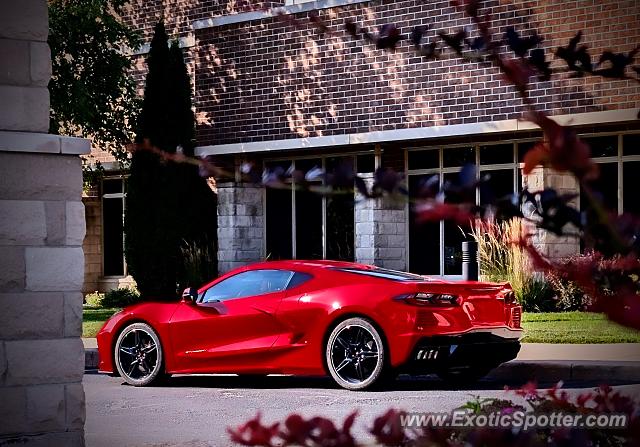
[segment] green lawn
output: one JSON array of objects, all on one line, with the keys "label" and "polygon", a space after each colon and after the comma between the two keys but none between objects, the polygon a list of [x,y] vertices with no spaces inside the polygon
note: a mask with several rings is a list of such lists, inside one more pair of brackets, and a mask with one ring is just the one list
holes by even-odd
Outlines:
[{"label": "green lawn", "polygon": [[[537,343],[572,343],[576,344],[597,343],[614,343],[631,342],[640,343],[640,331],[629,329],[608,321],[604,315],[600,314],[581,312],[565,312],[563,313],[524,313],[522,324],[525,330],[525,336],[522,342]],[[83,313],[83,337],[95,337],[105,320],[120,309],[93,308],[85,306]]]},{"label": "green lawn", "polygon": [[106,320],[112,315],[121,309],[113,308],[94,308],[85,306],[83,310],[83,337],[95,337],[98,332]]},{"label": "green lawn", "polygon": [[525,330],[525,336],[522,342],[537,343],[571,343],[575,344],[598,343],[609,343],[640,342],[640,331],[627,328],[611,322],[602,314],[582,312],[563,312],[561,313],[524,313],[522,325]]}]

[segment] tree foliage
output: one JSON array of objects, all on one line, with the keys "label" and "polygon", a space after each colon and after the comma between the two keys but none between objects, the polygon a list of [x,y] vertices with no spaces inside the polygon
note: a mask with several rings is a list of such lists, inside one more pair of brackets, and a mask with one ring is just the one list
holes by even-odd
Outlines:
[{"label": "tree foliage", "polygon": [[[186,264],[182,248],[196,244],[210,244],[215,240],[216,222],[215,196],[204,179],[199,176],[197,166],[181,163],[169,162],[150,151],[137,151],[132,155],[125,219],[125,253],[129,270],[143,296],[147,298],[170,298],[175,296],[177,287],[186,285],[186,276],[193,278],[193,273]],[[193,153],[195,125],[191,104],[191,86],[186,66],[180,49],[175,41],[169,49],[169,38],[161,21],[156,26],[147,61],[148,71],[142,108],[137,133],[137,143],[153,145],[159,153],[181,156]],[[215,260],[210,258],[198,261],[198,265],[204,265],[203,271],[208,271]],[[216,253],[209,249],[202,253]],[[201,282],[209,278],[201,277]]]},{"label": "tree foliage", "polygon": [[52,77],[49,86],[51,106],[50,133],[90,137],[94,146],[110,152],[120,160],[126,159],[125,143],[131,142],[133,127],[138,109],[135,81],[130,75],[131,59],[124,53],[125,49],[136,49],[140,43],[139,34],[120,21],[119,14],[126,0],[49,0],[49,44],[52,55]]}]

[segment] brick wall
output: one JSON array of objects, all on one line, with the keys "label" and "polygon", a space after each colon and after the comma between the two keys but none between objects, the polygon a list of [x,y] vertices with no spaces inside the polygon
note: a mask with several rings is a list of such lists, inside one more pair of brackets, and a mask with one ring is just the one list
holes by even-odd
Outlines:
[{"label": "brick wall", "polygon": [[[448,6],[449,2],[387,1],[378,0],[319,12],[336,33],[321,36],[304,21],[300,29],[271,18],[196,31],[196,110],[201,119],[198,128],[198,138],[201,145],[315,136],[509,119],[518,117],[523,108],[513,88],[504,83],[496,69],[481,68],[478,64],[463,64],[449,55],[438,61],[425,62],[404,52],[386,53],[348,38],[342,30],[345,18],[350,17],[370,28],[389,22],[398,23],[406,34],[416,25],[434,24],[427,38],[431,39],[437,29],[451,31],[469,23],[468,18]],[[610,47],[629,52],[640,40],[640,29],[637,25],[640,8],[639,2],[609,0],[539,1],[509,3],[495,0],[487,2],[495,19],[494,27],[501,31],[511,25],[523,31],[527,17],[546,36],[545,47],[551,50],[564,43],[579,30],[585,30],[584,42],[591,47],[594,61],[601,51]],[[556,81],[535,83],[532,94],[541,108],[556,113],[574,113],[636,107],[640,104],[640,86],[632,81],[609,81],[598,78],[570,79],[561,74]],[[553,65],[558,68],[562,61],[555,61]],[[404,41],[403,50],[410,44]]]},{"label": "brick wall", "polygon": [[[192,21],[247,11],[249,1],[217,0],[174,0],[170,2],[135,0],[125,9],[124,20],[142,31],[144,43],[150,43],[153,25],[162,17],[172,37],[195,36],[195,45],[185,48],[188,66],[195,84],[195,105],[198,124],[198,141],[201,145],[278,139],[500,120],[518,117],[523,108],[514,90],[502,81],[499,72],[473,64],[462,64],[448,53],[442,60],[425,62],[406,51],[389,54],[354,41],[343,33],[344,19],[349,17],[370,28],[389,22],[397,23],[406,34],[416,25],[433,24],[433,29],[426,35],[429,41],[438,30],[452,31],[470,23],[464,14],[451,8],[447,0],[432,2],[379,0],[323,10],[319,13],[335,33],[322,36],[305,21],[306,13],[297,16],[301,24],[298,28],[273,18],[196,30],[192,29]],[[606,48],[629,52],[640,40],[637,19],[640,15],[640,3],[633,0],[541,0],[508,2],[493,0],[484,2],[495,19],[493,25],[501,32],[510,25],[521,31],[534,26],[547,38],[543,44],[549,53],[565,43],[579,30],[584,30],[583,42],[589,46],[594,60]],[[556,113],[574,113],[636,107],[640,106],[640,87],[634,81],[606,80],[595,77],[574,80],[561,75],[553,81],[536,83],[531,93],[541,108]],[[142,92],[145,71],[144,55],[136,55],[134,74]],[[564,62],[555,59],[552,67],[559,68]],[[264,2],[264,7],[285,2]],[[401,46],[404,51],[410,43],[405,42]]]},{"label": "brick wall", "polygon": [[245,12],[252,10],[260,10],[284,5],[285,1],[231,0],[131,0],[125,6],[123,12],[123,18],[126,23],[135,28],[140,30],[143,38],[146,42],[150,41],[153,34],[153,28],[159,20],[164,20],[166,29],[170,36],[178,36],[182,37],[193,32],[191,24],[195,20]]}]

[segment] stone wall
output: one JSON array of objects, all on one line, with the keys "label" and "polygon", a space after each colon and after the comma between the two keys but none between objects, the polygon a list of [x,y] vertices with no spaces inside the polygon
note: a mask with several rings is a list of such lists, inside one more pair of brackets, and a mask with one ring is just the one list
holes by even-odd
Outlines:
[{"label": "stone wall", "polygon": [[87,140],[47,135],[49,110],[48,82],[51,68],[47,37],[48,33],[47,4],[46,0],[25,0],[0,3],[0,133],[0,403],[0,445],[74,446],[83,445],[84,397],[82,383],[84,352],[80,338],[82,327],[83,240],[85,235],[84,207],[81,201],[82,175],[79,154],[88,153],[90,148]]},{"label": "stone wall", "polygon": [[218,271],[220,275],[236,268],[254,262],[263,260],[264,228],[263,188],[233,183],[222,183],[217,185],[218,189],[218,205],[217,209],[218,219]]},{"label": "stone wall", "polygon": [[[579,190],[579,186],[576,179],[570,173],[559,173],[551,169],[547,168],[538,167],[523,179],[525,185],[532,191],[537,191],[546,188],[553,188],[560,194],[576,194]],[[572,236],[558,236],[550,232],[538,229],[535,233],[533,238],[533,242],[541,253],[552,259],[559,259],[574,255],[579,254],[580,250],[580,243],[579,238]],[[570,204],[576,207],[578,206],[579,199],[576,197]],[[577,234],[577,230],[573,229],[566,232]]]},{"label": "stone wall", "polygon": [[[360,263],[371,264],[386,268],[398,270],[406,270],[406,223],[407,221],[406,204],[402,199],[395,201],[389,198],[371,200],[362,198],[357,192],[355,208],[355,261]],[[371,176],[365,179],[370,185],[373,180]]]}]

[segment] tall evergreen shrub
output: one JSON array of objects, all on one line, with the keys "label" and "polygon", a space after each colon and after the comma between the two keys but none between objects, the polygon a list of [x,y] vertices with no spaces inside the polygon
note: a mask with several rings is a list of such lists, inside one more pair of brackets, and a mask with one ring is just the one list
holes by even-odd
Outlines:
[{"label": "tall evergreen shrub", "polygon": [[[215,195],[198,173],[196,167],[190,165],[164,161],[149,151],[137,150],[132,157],[128,186],[125,219],[125,253],[129,272],[133,276],[144,299],[173,299],[179,287],[185,286],[185,265],[181,248],[188,244],[215,243],[216,225],[216,206]],[[193,154],[195,125],[191,104],[191,89],[188,72],[180,49],[175,42],[169,49],[169,39],[162,22],[156,25],[147,60],[148,68],[142,110],[139,121],[136,141],[140,143],[147,141],[156,148],[169,153],[181,151],[188,155]]]}]

